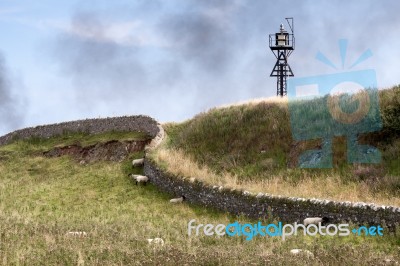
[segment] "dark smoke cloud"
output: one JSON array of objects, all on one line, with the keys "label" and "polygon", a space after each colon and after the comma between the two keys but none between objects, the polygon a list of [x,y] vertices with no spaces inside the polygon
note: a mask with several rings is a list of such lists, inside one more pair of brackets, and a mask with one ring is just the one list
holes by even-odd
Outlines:
[{"label": "dark smoke cloud", "polygon": [[[397,14],[400,7],[400,1],[385,1],[381,2],[371,1],[358,2],[352,1],[320,1],[316,3],[312,1],[268,1],[264,0],[244,1],[208,1],[192,0],[179,14],[167,14],[163,19],[160,28],[167,37],[176,44],[175,48],[185,61],[194,61],[201,70],[206,70],[210,76],[217,72],[220,76],[224,71],[231,71],[232,67],[241,68],[243,72],[250,68],[255,69],[264,68],[267,75],[271,71],[260,61],[264,60],[272,69],[274,62],[274,58],[268,47],[267,39],[268,34],[278,31],[280,22],[288,29],[284,17],[294,17],[297,43],[297,48],[292,57],[292,64],[302,73],[319,71],[320,63],[314,60],[316,52],[320,50],[331,58],[337,60],[338,52],[337,42],[339,38],[349,38],[349,57],[357,57],[369,47],[378,55],[385,50],[384,45],[397,38],[393,35],[385,35],[389,32],[396,32],[400,24],[400,18]],[[221,16],[228,22],[221,24],[218,17],[212,16],[209,11],[219,10]],[[248,65],[242,64],[241,60],[246,55]],[[267,88],[260,82],[257,86],[261,89]],[[263,83],[271,85],[267,76]],[[392,46],[392,50],[397,48]]]},{"label": "dark smoke cloud", "polygon": [[185,13],[167,17],[162,20],[160,24],[161,31],[167,39],[173,46],[172,50],[187,64],[194,63],[197,69],[208,72],[212,74],[220,75],[228,69],[232,64],[233,55],[237,44],[234,30],[227,25],[224,25],[215,18],[206,15],[199,12],[192,11]]},{"label": "dark smoke cloud", "polygon": [[[382,66],[385,59],[389,65],[394,63],[399,45],[396,32],[400,24],[400,18],[397,14],[400,7],[400,1],[365,1],[361,2],[341,1],[267,1],[263,0],[245,1],[178,0],[174,2],[152,1],[145,1],[146,5],[138,5],[145,9],[132,11],[131,17],[124,11],[130,8],[121,9],[125,19],[140,19],[152,26],[153,33],[161,38],[168,45],[157,47],[144,47],[133,45],[124,45],[105,38],[105,33],[110,25],[110,17],[100,12],[78,12],[71,18],[71,32],[60,34],[55,46],[55,55],[64,75],[72,78],[78,105],[94,107],[98,103],[126,103],[134,97],[140,99],[128,110],[153,115],[162,120],[177,120],[189,117],[198,112],[216,105],[258,97],[275,96],[276,79],[268,77],[276,61],[268,46],[268,34],[278,31],[280,23],[284,23],[287,29],[285,17],[295,17],[296,49],[289,61],[296,76],[318,75],[322,71],[330,72],[334,71],[313,58],[319,50],[337,64],[340,60],[337,42],[339,38],[349,38],[348,64],[368,48],[373,51],[375,62]],[[388,71],[377,69],[378,75],[383,76]],[[90,38],[77,34],[84,31]],[[387,57],[391,50],[394,57]],[[124,108],[123,104],[114,108]],[[177,7],[170,8],[175,2]]]},{"label": "dark smoke cloud", "polygon": [[1,52],[0,54],[0,132],[3,133],[17,128],[23,123],[23,119],[24,115],[22,109],[22,105],[23,101],[22,97],[17,98],[14,91],[15,87],[11,79],[6,66],[5,60]]},{"label": "dark smoke cloud", "polygon": [[112,40],[108,40],[105,34],[106,30],[109,25],[105,20],[92,13],[78,13],[72,18],[70,32],[66,32],[60,35],[55,44],[54,50],[55,56],[60,65],[62,71],[71,78],[76,89],[77,102],[89,107],[99,99],[106,99],[111,102],[126,97],[126,93],[133,90],[139,92],[143,89],[143,85],[146,81],[146,72],[137,57],[138,49],[133,46],[123,46],[117,43]]}]

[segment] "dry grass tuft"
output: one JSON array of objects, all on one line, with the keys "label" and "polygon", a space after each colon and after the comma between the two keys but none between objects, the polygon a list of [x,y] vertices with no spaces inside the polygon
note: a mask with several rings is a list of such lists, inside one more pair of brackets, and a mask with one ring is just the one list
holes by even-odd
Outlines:
[{"label": "dry grass tuft", "polygon": [[[251,192],[256,193],[260,192],[291,197],[317,198],[324,199],[342,201],[364,202],[387,205],[400,206],[400,198],[373,192],[366,182],[344,182],[340,176],[332,174],[320,178],[316,180],[305,173],[297,183],[292,183],[287,181],[287,176],[291,174],[289,170],[286,175],[284,174],[276,175],[262,180],[244,181],[239,181],[239,177],[227,172],[217,174],[206,166],[199,166],[191,157],[180,150],[174,149],[168,149],[164,145],[155,151],[152,157],[159,164],[167,166],[167,171],[180,176],[189,177],[195,177],[204,182],[211,185],[216,185],[238,189],[244,189]],[[367,168],[361,168],[356,172],[372,171]]]},{"label": "dry grass tuft", "polygon": [[283,97],[277,96],[271,96],[273,97],[268,97],[251,99],[229,104],[224,104],[217,107],[216,106],[217,109],[233,107],[234,106],[241,106],[246,105],[253,106],[262,103],[273,103],[281,106],[285,108],[287,108],[288,99],[287,96]]},{"label": "dry grass tuft", "polygon": [[[273,97],[252,100],[218,107],[197,115],[191,119],[179,124],[171,123],[164,125],[169,136],[164,146],[154,153],[158,161],[167,165],[168,170],[179,175],[188,176],[195,176],[213,185],[221,185],[258,192],[301,197],[313,197],[343,201],[361,201],[400,206],[400,144],[399,140],[400,118],[400,86],[387,90],[379,91],[379,96],[373,92],[370,97],[366,97],[366,92],[353,95],[342,95],[341,99],[345,102],[344,109],[338,108],[338,96],[327,96],[306,101],[302,100],[294,101],[289,113],[288,98]],[[333,138],[333,169],[291,169],[297,165],[300,154],[307,150],[321,149],[322,139],[312,139],[298,142],[293,139],[291,119],[307,119],[307,124],[303,120],[301,130],[304,134],[318,130],[331,130],[330,120],[332,116],[346,123],[356,122],[366,111],[358,106],[369,106],[368,101],[376,101],[379,97],[380,111],[383,122],[383,129],[379,132],[359,135],[359,143],[377,147],[382,153],[382,163],[375,165],[352,165],[347,162],[348,143],[346,136]],[[342,113],[355,114],[350,120],[346,120]],[[371,111],[371,121],[375,121],[374,116],[377,110]],[[325,105],[331,100],[330,109]],[[326,134],[331,137],[333,131]]]}]

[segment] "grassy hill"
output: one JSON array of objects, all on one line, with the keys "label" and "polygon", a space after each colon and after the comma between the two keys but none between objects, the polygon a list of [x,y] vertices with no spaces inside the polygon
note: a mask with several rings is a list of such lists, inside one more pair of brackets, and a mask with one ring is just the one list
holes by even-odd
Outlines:
[{"label": "grassy hill", "polygon": [[[56,146],[79,142],[83,145],[115,139],[144,139],[140,134],[113,133],[97,136],[87,136],[78,134],[66,135],[46,140],[35,139],[15,142],[9,145],[0,147],[0,264],[5,265],[180,265],[188,264],[211,265],[265,264],[303,265],[307,259],[309,263],[339,265],[361,265],[381,263],[385,259],[395,259],[399,262],[400,246],[399,238],[393,235],[377,238],[358,237],[352,236],[345,238],[336,237],[318,238],[299,236],[290,238],[285,241],[275,238],[256,237],[251,241],[245,241],[243,237],[187,237],[187,222],[194,218],[199,223],[226,224],[237,220],[243,223],[254,222],[243,217],[235,217],[202,207],[184,204],[172,206],[168,201],[171,196],[160,192],[152,185],[136,186],[126,175],[132,171],[129,160],[142,154],[134,154],[121,163],[104,161],[81,165],[70,157],[46,158],[41,153]],[[315,259],[287,256],[291,248],[306,248],[315,254]],[[148,245],[146,238],[162,237],[166,243],[165,247],[155,248]],[[87,237],[81,238],[65,235],[70,231],[87,231]],[[141,169],[135,171],[140,174]]]},{"label": "grassy hill", "polygon": [[287,101],[267,101],[212,109],[180,124],[171,123],[164,126],[168,135],[168,143],[153,156],[170,171],[178,174],[198,176],[213,183],[217,182],[221,185],[245,188],[257,192],[261,191],[292,196],[327,198],[339,200],[364,201],[400,205],[400,87],[379,91],[381,117],[383,124],[382,130],[376,133],[361,134],[360,142],[378,147],[382,154],[381,164],[348,164],[346,160],[346,137],[337,137],[333,139],[333,169],[302,169],[296,168],[298,156],[303,150],[321,148],[321,140],[295,142],[292,138]]},{"label": "grassy hill", "polygon": [[[255,221],[188,204],[172,205],[168,202],[171,196],[159,191],[152,185],[136,186],[127,175],[132,172],[141,173],[141,169],[132,170],[130,159],[144,155],[140,152],[131,155],[122,162],[103,161],[81,164],[69,156],[53,158],[43,157],[43,152],[62,146],[78,143],[83,146],[115,140],[147,140],[147,136],[140,134],[111,132],[97,135],[67,134],[49,139],[33,139],[14,142],[0,148],[0,265],[185,265],[189,264],[206,265],[270,264],[275,265],[374,265],[385,264],[384,260],[400,260],[400,244],[399,233],[388,233],[383,237],[358,237],[353,235],[346,237],[319,237],[293,236],[284,241],[278,238],[256,237],[248,242],[243,237],[187,236],[187,224],[192,219],[196,219],[197,223],[225,224],[236,221],[254,223]],[[188,171],[201,171],[216,182],[234,182],[222,179],[221,174],[229,173],[238,185],[246,185],[245,180],[259,180],[265,171],[270,180],[272,174],[288,183],[288,188],[306,179],[306,175],[329,175],[329,171],[316,170],[316,172],[292,169],[288,170],[286,166],[290,155],[290,143],[280,145],[270,140],[278,136],[290,140],[288,125],[273,115],[288,116],[284,104],[261,104],[212,110],[185,123],[166,126],[170,142],[151,156],[173,157],[177,160],[185,160],[189,157],[195,158],[187,164],[180,164]],[[398,155],[398,141],[395,134],[385,142],[376,142],[386,148],[385,155],[394,158]],[[289,249],[302,248],[312,251],[315,257],[289,256]],[[165,247],[148,246],[146,238],[162,237],[165,241]],[[394,159],[391,164],[380,166],[386,171],[394,175],[398,169]],[[81,238],[67,235],[68,231],[84,231],[88,236]],[[371,169],[357,168],[360,173],[369,176]],[[330,170],[341,174],[350,169],[343,165],[342,169]],[[169,161],[159,161],[172,172]],[[388,189],[383,187],[382,191],[395,198]],[[209,167],[200,167],[194,160]],[[269,220],[262,223],[278,222]],[[260,124],[259,120],[269,124]]]}]

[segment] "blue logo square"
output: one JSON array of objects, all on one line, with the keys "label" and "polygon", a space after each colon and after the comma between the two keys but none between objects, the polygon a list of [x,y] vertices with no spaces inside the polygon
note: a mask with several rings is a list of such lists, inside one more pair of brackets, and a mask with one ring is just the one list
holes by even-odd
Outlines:
[{"label": "blue logo square", "polygon": [[358,144],[358,134],[379,131],[382,127],[375,70],[369,69],[367,70],[355,71],[299,78],[292,78],[288,80],[287,89],[288,93],[290,120],[293,138],[297,141],[301,141],[317,139],[322,139],[322,149],[305,151],[299,158],[299,168],[332,168],[332,141],[334,136],[347,136],[347,159],[349,163],[379,163],[381,158],[379,150],[371,146]]}]

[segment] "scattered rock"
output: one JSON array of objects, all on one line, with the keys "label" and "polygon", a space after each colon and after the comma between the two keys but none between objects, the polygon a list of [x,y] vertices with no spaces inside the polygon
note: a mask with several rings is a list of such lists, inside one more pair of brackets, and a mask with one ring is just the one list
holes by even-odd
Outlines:
[{"label": "scattered rock", "polygon": [[309,258],[314,258],[314,254],[311,252],[307,250],[299,249],[293,249],[289,251],[291,252],[290,253],[293,255],[305,255]]},{"label": "scattered rock", "polygon": [[147,239],[149,245],[153,245],[164,246],[164,240],[161,238],[155,238],[153,239]]},{"label": "scattered rock", "polygon": [[399,265],[399,263],[395,260],[387,258],[383,260],[384,265],[385,264],[394,265]]},{"label": "scattered rock", "polygon": [[80,238],[83,237],[87,237],[87,233],[83,231],[70,231],[65,235],[69,236],[78,237]]},{"label": "scattered rock", "polygon": [[248,196],[252,195],[251,194],[251,192],[247,191],[243,191],[243,195]]}]

